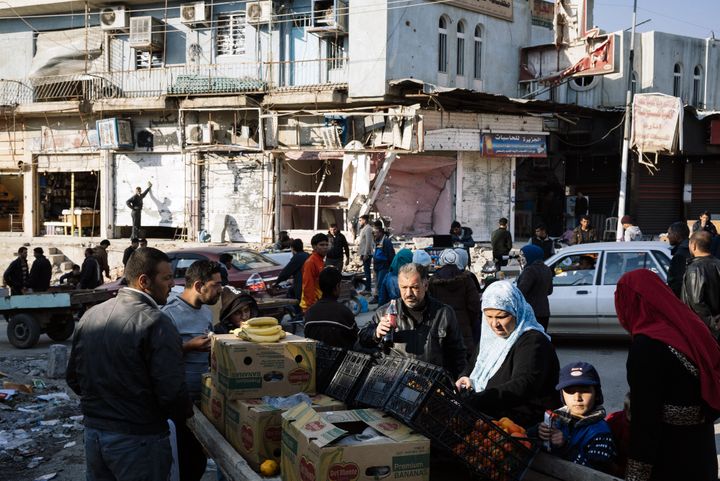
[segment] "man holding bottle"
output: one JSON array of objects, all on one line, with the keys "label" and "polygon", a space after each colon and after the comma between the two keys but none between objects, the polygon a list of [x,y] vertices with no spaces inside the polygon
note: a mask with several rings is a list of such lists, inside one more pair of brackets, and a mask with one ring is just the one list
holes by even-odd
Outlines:
[{"label": "man holding bottle", "polygon": [[428,272],[425,266],[411,263],[399,268],[398,281],[401,297],[377,309],[372,321],[360,331],[359,342],[365,347],[380,347],[386,352],[427,362],[443,367],[454,377],[462,372],[466,364],[466,350],[453,309],[428,295]]}]

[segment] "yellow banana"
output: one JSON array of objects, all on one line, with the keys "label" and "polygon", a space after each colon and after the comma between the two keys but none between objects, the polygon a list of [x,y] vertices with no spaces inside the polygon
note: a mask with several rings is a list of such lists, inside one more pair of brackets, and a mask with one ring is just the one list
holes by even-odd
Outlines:
[{"label": "yellow banana", "polygon": [[250,332],[244,332],[248,337],[250,341],[260,343],[270,343],[277,342],[281,338],[281,334],[279,332],[275,334],[266,336],[261,335],[257,335]]},{"label": "yellow banana", "polygon": [[266,336],[272,335],[278,333],[282,330],[282,326],[278,325],[267,327],[245,327],[244,330],[249,333],[257,335]]},{"label": "yellow banana", "polygon": [[277,319],[272,317],[255,317],[257,318],[252,318],[246,321],[244,324],[247,327],[255,327],[253,328],[262,327],[268,327],[275,326],[279,324]]},{"label": "yellow banana", "polygon": [[282,330],[280,332],[280,337],[281,339],[286,337],[287,333],[286,331]]}]

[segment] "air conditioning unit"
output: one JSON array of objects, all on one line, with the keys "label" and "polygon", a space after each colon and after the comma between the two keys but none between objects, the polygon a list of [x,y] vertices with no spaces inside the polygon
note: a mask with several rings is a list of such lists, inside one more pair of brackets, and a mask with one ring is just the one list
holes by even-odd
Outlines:
[{"label": "air conditioning unit", "polygon": [[198,2],[195,2],[181,5],[180,10],[180,16],[183,24],[190,25],[205,24],[209,18],[209,9],[202,0]]},{"label": "air conditioning unit", "polygon": [[334,35],[347,33],[348,29],[348,3],[344,0],[314,0],[312,3],[312,21],[311,26],[306,29],[318,35]]},{"label": "air conditioning unit", "polygon": [[163,49],[164,27],[163,23],[159,20],[151,16],[130,17],[130,30],[129,41],[130,47],[140,51],[157,51]]},{"label": "air conditioning unit", "polygon": [[212,123],[205,124],[190,124],[185,127],[185,140],[186,144],[200,145],[203,144],[211,144],[213,141],[214,131],[214,127]]},{"label": "air conditioning unit", "polygon": [[128,19],[129,17],[124,6],[120,5],[104,8],[100,11],[100,25],[102,30],[124,30],[128,28]]},{"label": "air conditioning unit", "polygon": [[246,22],[249,24],[256,24],[269,23],[272,18],[272,1],[268,0],[261,0],[263,1],[249,2],[246,5]]}]

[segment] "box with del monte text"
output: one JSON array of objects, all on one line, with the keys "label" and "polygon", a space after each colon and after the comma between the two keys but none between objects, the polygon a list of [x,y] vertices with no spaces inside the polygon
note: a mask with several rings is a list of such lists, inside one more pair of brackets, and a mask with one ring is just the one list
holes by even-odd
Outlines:
[{"label": "box with del monte text", "polygon": [[428,481],[430,474],[430,440],[386,414],[374,409],[363,409],[347,411],[318,412],[303,403],[283,413],[281,460],[281,475],[283,481],[374,481],[378,479],[421,481]]},{"label": "box with del monte text", "polygon": [[[225,436],[228,441],[246,460],[253,469],[258,470],[261,463],[267,459],[273,459],[279,462],[280,458],[282,423],[282,414],[285,410],[277,409],[265,403],[260,399],[229,401],[226,408],[225,417]],[[346,406],[341,402],[322,394],[311,396],[313,410],[322,411],[345,410]]]},{"label": "box with del monte text", "polygon": [[226,401],[241,399],[251,399],[266,396],[288,396],[301,392],[315,395],[316,377],[315,341],[294,335],[288,335],[277,343],[257,343],[243,340],[233,335],[216,335],[212,337],[211,352],[211,371],[216,389],[225,396]]},{"label": "box with del monte text", "polygon": [[201,410],[204,415],[216,428],[221,434],[225,435],[225,402],[224,395],[219,392],[213,384],[211,375],[208,373],[202,375],[201,398]]}]

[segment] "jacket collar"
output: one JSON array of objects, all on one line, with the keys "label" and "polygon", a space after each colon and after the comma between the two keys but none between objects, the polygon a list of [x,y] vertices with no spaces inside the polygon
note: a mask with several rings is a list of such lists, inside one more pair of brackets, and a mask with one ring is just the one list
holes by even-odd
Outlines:
[{"label": "jacket collar", "polygon": [[144,302],[154,308],[159,309],[159,306],[155,300],[151,296],[144,292],[134,288],[128,287],[124,287],[119,291],[118,295],[128,295],[134,297],[142,302]]}]

